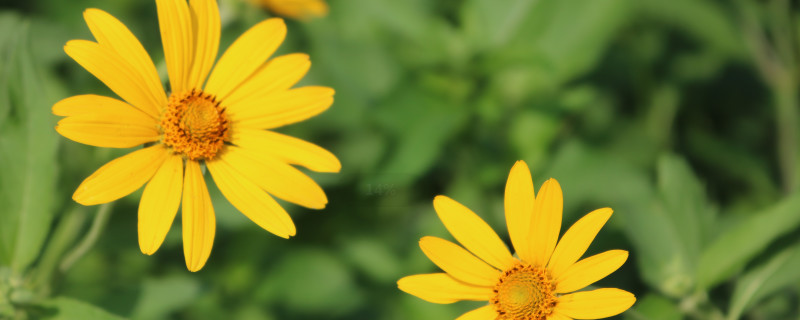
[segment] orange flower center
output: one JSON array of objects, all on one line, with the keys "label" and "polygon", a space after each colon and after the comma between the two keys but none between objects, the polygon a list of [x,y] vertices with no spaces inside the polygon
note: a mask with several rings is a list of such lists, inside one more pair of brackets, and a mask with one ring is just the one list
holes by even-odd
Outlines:
[{"label": "orange flower center", "polygon": [[168,105],[162,116],[160,125],[163,133],[163,143],[171,148],[173,152],[181,154],[190,160],[211,159],[219,152],[228,138],[230,130],[228,120],[225,114],[225,108],[220,106],[220,102],[216,101],[215,97],[200,90],[193,90],[178,94],[173,93],[169,99]]},{"label": "orange flower center", "polygon": [[555,284],[545,268],[523,264],[519,263],[502,274],[493,290],[495,294],[491,302],[498,314],[497,320],[545,320],[552,312],[556,305]]}]

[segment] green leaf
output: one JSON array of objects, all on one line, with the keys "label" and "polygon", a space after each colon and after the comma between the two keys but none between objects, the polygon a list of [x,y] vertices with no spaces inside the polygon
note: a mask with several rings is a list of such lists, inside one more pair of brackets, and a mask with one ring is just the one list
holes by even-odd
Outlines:
[{"label": "green leaf", "polygon": [[52,320],[70,320],[81,319],[104,320],[122,320],[123,318],[108,312],[98,307],[79,300],[66,297],[56,297],[58,298],[51,299],[43,303],[42,306],[55,309],[53,315],[44,317],[45,319]]},{"label": "green leaf", "polygon": [[754,304],[771,294],[800,280],[800,242],[772,256],[766,261],[755,268],[745,273],[737,282],[732,296],[728,315],[728,319],[739,319],[743,312],[754,306]]},{"label": "green leaf", "polygon": [[[12,60],[14,53],[16,49],[18,33],[14,32],[3,32],[0,36],[0,124],[3,124],[11,108],[8,85],[10,81],[10,73],[14,64]],[[9,12],[2,12],[0,15],[0,30],[11,30],[16,26],[20,24],[20,19],[16,14]]]},{"label": "green leaf", "polygon": [[680,296],[692,287],[688,259],[681,245],[681,240],[678,231],[680,225],[675,225],[661,204],[646,171],[630,163],[630,160],[619,157],[619,153],[605,149],[593,149],[581,143],[574,142],[565,145],[553,158],[553,166],[546,177],[556,177],[562,186],[565,198],[572,199],[564,203],[565,219],[571,219],[568,214],[592,204],[590,208],[611,207],[615,212],[608,224],[622,223],[626,235],[630,238],[635,249],[632,257],[636,259],[644,280],[651,285],[672,296]]},{"label": "green leaf", "polygon": [[[557,87],[594,67],[618,32],[631,17],[631,0],[619,0],[596,1],[588,0],[540,0],[533,5],[506,46],[501,47],[492,53],[491,64],[500,64],[513,70],[522,68],[527,69],[533,79],[545,78],[550,80],[541,84]],[[492,73],[504,69],[490,64],[487,71]],[[502,25],[505,18],[499,16],[493,23]],[[501,8],[506,7],[489,0],[492,6]],[[480,41],[491,42],[491,38],[484,38]],[[520,13],[513,13],[512,18]],[[533,80],[537,83],[543,81]]]},{"label": "green leaf", "polygon": [[351,311],[359,305],[364,297],[355,284],[355,279],[348,269],[339,259],[328,252],[315,249],[299,249],[285,256],[269,274],[262,289],[270,296],[270,301],[274,301],[289,309],[296,315],[324,315],[328,317],[340,316]]},{"label": "green leaf", "polygon": [[0,177],[0,206],[4,209],[0,216],[0,263],[10,264],[14,272],[20,272],[29,266],[38,256],[44,241],[49,231],[53,215],[52,209],[56,198],[55,186],[57,178],[57,164],[55,160],[58,137],[54,130],[55,118],[50,112],[50,108],[55,101],[49,96],[48,87],[43,79],[44,76],[32,57],[33,53],[30,49],[28,27],[27,23],[23,23],[19,26],[16,48],[7,63],[11,69],[7,87],[10,93],[11,113],[0,126],[0,163],[6,166],[13,166],[13,170],[5,170]]},{"label": "green leaf", "polygon": [[708,289],[720,283],[729,277],[762,251],[772,242],[779,237],[797,228],[800,224],[800,194],[795,194],[786,198],[777,204],[742,220],[736,225],[727,230],[711,243],[702,254],[698,268],[697,278],[701,289]]},{"label": "green leaf", "polygon": [[454,104],[449,100],[437,95],[412,90],[420,87],[411,87],[401,91],[391,101],[377,110],[378,121],[394,134],[396,138],[396,145],[393,151],[388,156],[388,161],[367,184],[388,184],[400,186],[405,186],[412,183],[434,165],[449,139],[461,129],[466,121],[468,114],[462,105]]},{"label": "green leaf", "polygon": [[197,279],[184,274],[180,274],[159,278],[146,279],[142,285],[142,291],[139,299],[132,313],[132,319],[160,319],[165,318],[172,313],[181,309],[193,302],[200,292],[200,285]]},{"label": "green leaf", "polygon": [[528,17],[535,0],[512,0],[504,1],[499,5],[496,0],[467,0],[462,7],[461,16],[465,31],[473,46],[480,49],[501,47],[506,44],[518,31],[524,20]]},{"label": "green leaf", "polygon": [[658,166],[659,189],[664,207],[676,230],[690,265],[690,269],[693,270],[699,256],[700,251],[704,244],[707,233],[711,226],[714,218],[713,211],[707,203],[704,187],[697,178],[685,160],[676,155],[666,154],[659,159]]},{"label": "green leaf", "polygon": [[654,293],[650,293],[639,299],[632,310],[625,313],[625,319],[634,320],[679,320],[683,319],[680,309],[673,301],[663,296]]},{"label": "green leaf", "polygon": [[747,53],[747,49],[733,17],[737,17],[726,12],[719,2],[712,1],[680,0],[665,1],[659,0],[637,1],[640,14],[646,19],[658,21],[673,25],[693,38],[700,44],[711,47],[714,51],[743,57]]}]

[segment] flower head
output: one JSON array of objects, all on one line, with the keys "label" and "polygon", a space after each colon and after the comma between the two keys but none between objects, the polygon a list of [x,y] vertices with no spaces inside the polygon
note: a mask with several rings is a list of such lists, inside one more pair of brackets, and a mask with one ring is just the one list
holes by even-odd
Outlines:
[{"label": "flower head", "polygon": [[92,205],[114,201],[146,185],[139,205],[138,224],[140,250],[152,255],[161,245],[178,211],[182,207],[183,243],[187,266],[192,272],[201,269],[209,258],[215,233],[215,216],[203,173],[204,165],[222,193],[236,208],[261,227],[281,237],[288,238],[296,233],[292,219],[272,196],[310,208],[321,209],[328,203],[325,193],[315,182],[292,165],[300,165],[317,172],[339,172],[341,165],[333,154],[313,144],[269,130],[304,120],[324,111],[333,103],[332,88],[312,86],[291,89],[311,67],[306,54],[289,54],[268,60],[285,38],[286,27],[282,19],[268,19],[249,29],[230,46],[215,65],[220,35],[220,18],[216,0],[157,0],[158,17],[171,91],[165,92],[152,60],[135,36],[116,18],[98,9],[86,9],[84,17],[96,41],[72,40],[64,48],[67,54],[106,85],[123,100],[88,94],[66,98],[53,105],[53,114],[67,117],[59,121],[56,130],[69,139],[92,146],[118,148],[145,147],[109,162],[83,181],[72,196],[79,204]]},{"label": "flower head", "polygon": [[328,15],[329,8],[325,0],[249,0],[257,5],[265,7],[269,10],[278,15],[296,19],[306,19],[314,17],[322,17]]},{"label": "flower head", "polygon": [[505,191],[505,209],[507,226],[517,257],[513,256],[499,237],[481,218],[464,206],[446,196],[437,196],[434,200],[434,208],[447,229],[462,246],[440,238],[428,236],[421,239],[420,246],[427,257],[446,272],[407,276],[398,281],[399,289],[432,303],[451,303],[462,300],[488,301],[488,305],[463,314],[458,320],[491,320],[598,319],[616,315],[630,308],[636,300],[630,292],[614,288],[605,288],[588,291],[578,291],[605,277],[620,267],[627,260],[628,252],[621,250],[611,250],[580,260],[594,238],[613,212],[608,208],[595,210],[578,221],[558,240],[561,225],[563,200],[559,183],[553,179],[546,181],[536,196],[528,166],[519,160],[510,172]]}]

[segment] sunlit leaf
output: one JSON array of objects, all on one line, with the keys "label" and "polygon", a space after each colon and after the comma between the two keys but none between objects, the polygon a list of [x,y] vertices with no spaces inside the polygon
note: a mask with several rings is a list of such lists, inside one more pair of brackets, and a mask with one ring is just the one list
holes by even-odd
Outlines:
[{"label": "sunlit leaf", "polygon": [[800,194],[795,194],[768,208],[741,221],[736,225],[725,231],[708,246],[702,254],[697,272],[698,281],[701,288],[710,288],[725,280],[763,250],[774,240],[792,230],[796,229],[800,223]]},{"label": "sunlit leaf", "polygon": [[800,244],[796,244],[774,255],[757,267],[745,273],[737,282],[733,294],[728,314],[728,319],[739,319],[742,314],[762,299],[774,293],[778,290],[797,282],[800,278]]}]

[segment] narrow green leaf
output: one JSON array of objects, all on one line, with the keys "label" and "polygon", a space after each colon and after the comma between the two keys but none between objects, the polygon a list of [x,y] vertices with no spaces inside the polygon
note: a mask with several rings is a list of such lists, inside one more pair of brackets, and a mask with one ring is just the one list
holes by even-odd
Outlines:
[{"label": "narrow green leaf", "polygon": [[123,318],[108,312],[98,307],[79,300],[66,297],[56,297],[58,298],[50,299],[41,305],[48,308],[53,308],[53,314],[43,317],[44,319],[53,320],[70,320],[81,319],[104,320],[122,320]]},{"label": "narrow green leaf", "polygon": [[11,264],[12,270],[20,272],[33,262],[39,254],[52,220],[56,178],[56,167],[55,154],[58,140],[54,129],[55,120],[50,110],[53,100],[48,98],[47,91],[40,69],[33,60],[29,42],[28,23],[23,23],[19,28],[19,42],[13,55],[9,83],[11,107],[11,114],[0,127],[0,163],[13,165],[15,170],[5,170],[0,179],[0,205],[4,212],[0,216],[0,236],[1,242],[0,259]]},{"label": "narrow green leaf", "polygon": [[702,254],[698,268],[698,281],[701,289],[707,289],[716,285],[725,280],[764,249],[777,238],[796,228],[800,225],[800,194],[794,194],[771,207],[743,220],[722,234],[706,248]]},{"label": "narrow green leaf", "polygon": [[742,314],[762,299],[780,289],[800,280],[800,242],[772,256],[765,262],[753,269],[747,272],[738,280],[732,296],[728,316],[730,320],[739,319]]},{"label": "narrow green leaf", "polygon": [[55,120],[49,109],[54,101],[48,98],[48,90],[39,66],[33,61],[27,23],[22,23],[19,29],[18,44],[13,55],[11,77],[8,84],[10,90],[11,114],[0,127],[0,163],[13,166],[14,170],[5,170],[0,178],[0,206],[4,212],[0,216],[0,236],[2,248],[0,252],[3,261],[9,262],[14,272],[21,272],[37,258],[49,230],[52,219],[57,171],[55,156],[58,139],[54,129]]}]

